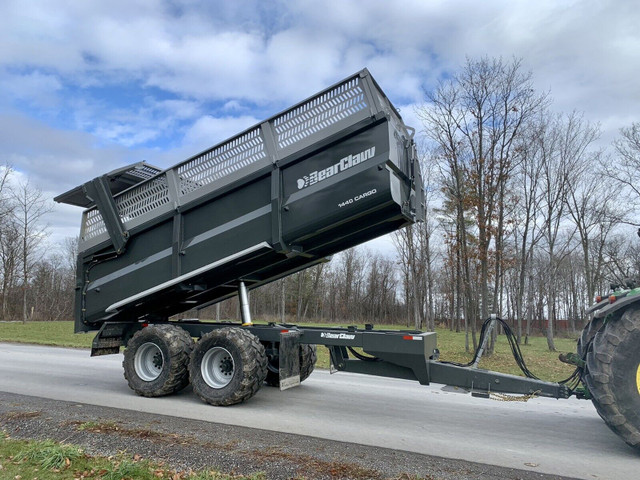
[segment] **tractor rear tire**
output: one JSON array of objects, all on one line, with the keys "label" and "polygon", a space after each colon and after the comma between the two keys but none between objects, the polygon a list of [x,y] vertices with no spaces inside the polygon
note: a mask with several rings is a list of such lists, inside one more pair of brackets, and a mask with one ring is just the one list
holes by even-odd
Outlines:
[{"label": "tractor rear tire", "polygon": [[603,327],[604,323],[603,318],[593,318],[584,328],[582,332],[581,336],[578,340],[577,347],[577,354],[583,359],[585,359],[591,341],[599,330]]},{"label": "tractor rear tire", "polygon": [[628,444],[640,450],[640,347],[640,308],[629,308],[620,319],[610,321],[595,334],[591,347],[586,354],[587,364],[584,377],[595,407],[608,426]]},{"label": "tractor rear tire", "polygon": [[235,327],[229,327],[212,331],[204,335],[197,343],[192,353],[189,368],[191,383],[194,391],[204,402],[217,406],[227,406],[243,402],[253,396],[260,388],[264,382],[267,372],[267,359],[264,347],[256,336],[245,330]]},{"label": "tractor rear tire", "polygon": [[189,334],[181,328],[173,325],[162,324],[145,327],[134,334],[127,344],[124,354],[123,366],[124,370],[124,376],[128,383],[129,387],[139,395],[147,397],[157,397],[172,394],[188,386],[189,380],[188,363],[194,343]]},{"label": "tractor rear tire", "polygon": [[[302,382],[308,378],[314,370],[317,359],[317,354],[316,345],[302,344],[300,346],[300,381]],[[278,368],[279,370],[279,363],[277,357],[274,360],[270,361],[269,368],[265,382],[268,386],[279,387],[280,385]]]}]

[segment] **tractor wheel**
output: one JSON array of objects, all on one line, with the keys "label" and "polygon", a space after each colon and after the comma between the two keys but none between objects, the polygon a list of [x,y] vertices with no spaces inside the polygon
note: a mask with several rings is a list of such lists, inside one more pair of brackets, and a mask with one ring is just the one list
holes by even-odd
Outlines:
[{"label": "tractor wheel", "polygon": [[264,348],[256,336],[245,330],[238,328],[223,328],[205,334],[197,343],[192,353],[189,368],[191,382],[195,393],[205,402],[217,406],[227,406],[242,402],[250,398],[259,390],[265,379],[267,372],[267,360]]},{"label": "tractor wheel", "polygon": [[[301,382],[307,379],[314,370],[317,359],[316,345],[302,344],[300,346],[300,380]],[[276,357],[270,358],[267,375],[265,382],[269,386],[279,387],[279,361],[277,355]]]},{"label": "tractor wheel", "polygon": [[130,388],[139,395],[147,397],[155,397],[167,395],[177,392],[187,386],[189,382],[188,365],[190,355],[193,348],[193,340],[187,332],[181,328],[173,325],[164,324],[146,327],[135,333],[126,346],[123,364],[125,378]]},{"label": "tractor wheel", "polygon": [[590,342],[596,334],[603,326],[604,323],[603,318],[593,318],[584,328],[582,332],[581,336],[578,340],[577,347],[577,353],[583,360],[586,356],[587,350]]},{"label": "tractor wheel", "polygon": [[587,353],[587,366],[584,377],[596,408],[609,427],[630,445],[640,449],[640,347],[640,308],[628,309],[620,319],[609,321],[595,336],[591,347]]}]

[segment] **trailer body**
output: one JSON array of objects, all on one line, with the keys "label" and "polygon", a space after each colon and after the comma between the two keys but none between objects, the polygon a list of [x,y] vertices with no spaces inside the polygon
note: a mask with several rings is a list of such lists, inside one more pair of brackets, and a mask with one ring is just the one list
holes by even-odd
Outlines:
[{"label": "trailer body", "polygon": [[75,331],[97,330],[104,321],[161,320],[192,308],[205,306],[236,295],[238,282],[243,281],[249,290],[323,261],[335,253],[397,229],[424,217],[423,189],[412,132],[406,128],[399,115],[366,69],[289,109],[163,172],[146,164],[136,164],[99,177],[57,197],[57,201],[87,207],[83,214],[77,268]]}]

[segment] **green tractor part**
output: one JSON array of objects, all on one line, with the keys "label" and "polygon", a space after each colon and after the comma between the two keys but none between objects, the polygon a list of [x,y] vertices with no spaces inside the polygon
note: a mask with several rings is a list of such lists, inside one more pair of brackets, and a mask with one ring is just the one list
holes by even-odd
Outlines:
[{"label": "green tractor part", "polygon": [[583,398],[590,398],[598,413],[608,426],[627,443],[636,448],[640,448],[640,288],[614,291],[609,298],[595,304],[590,310],[592,318],[584,328],[579,342],[577,351],[582,369],[582,381],[587,390]]}]

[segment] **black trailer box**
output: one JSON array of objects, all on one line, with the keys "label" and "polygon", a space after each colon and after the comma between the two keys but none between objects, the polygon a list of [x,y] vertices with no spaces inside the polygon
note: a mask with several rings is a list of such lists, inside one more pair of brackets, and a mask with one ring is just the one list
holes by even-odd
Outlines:
[{"label": "black trailer box", "polygon": [[424,216],[422,184],[413,135],[366,69],[281,113],[163,172],[143,162],[111,172],[59,196],[55,200],[85,207],[82,222],[77,272],[76,331],[96,330],[105,321],[129,321],[164,318],[197,307],[205,306],[235,295],[241,280],[249,290],[320,262],[335,253],[413,223]]}]

